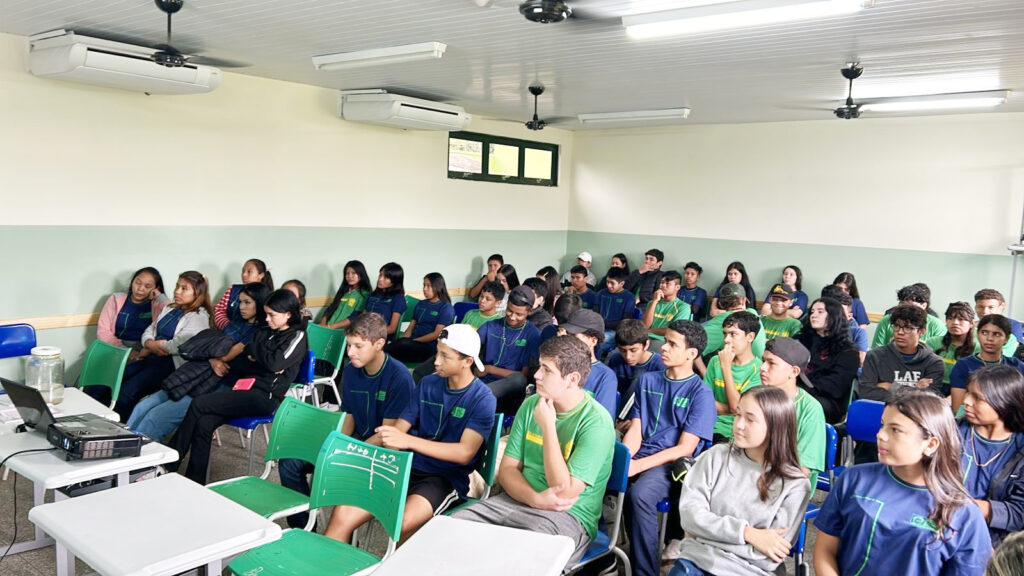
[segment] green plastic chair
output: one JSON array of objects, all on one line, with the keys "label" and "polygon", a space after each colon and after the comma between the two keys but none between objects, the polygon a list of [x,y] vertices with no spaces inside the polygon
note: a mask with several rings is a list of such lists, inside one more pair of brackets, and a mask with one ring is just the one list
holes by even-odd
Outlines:
[{"label": "green plastic chair", "polygon": [[491,433],[480,456],[475,469],[482,477],[486,484],[484,491],[480,498],[467,498],[446,509],[443,514],[450,515],[456,511],[469,506],[481,500],[488,498],[496,477],[497,467],[497,458],[504,417],[503,413],[497,413],[494,418],[494,422]]},{"label": "green plastic chair", "polygon": [[389,537],[387,552],[380,559],[352,545],[331,539],[317,533],[294,529],[285,531],[280,539],[250,551],[232,561],[227,568],[235,575],[258,574],[265,576],[305,576],[317,574],[350,575],[375,565],[392,554],[401,535],[401,526],[413,455],[409,452],[396,451],[367,444],[336,432],[331,432],[319,451],[311,490],[310,509],[338,505],[356,506],[369,512],[381,523]]},{"label": "green plastic chair", "polygon": [[339,400],[341,396],[336,383],[336,378],[342,367],[346,346],[347,339],[344,330],[334,330],[311,323],[306,327],[309,349],[314,353],[316,360],[327,362],[333,367],[333,373],[328,376],[316,376],[309,384],[296,386],[293,390],[302,390],[301,399],[307,395],[307,390],[311,393],[315,405],[320,406],[316,385],[330,386]]},{"label": "green plastic chair", "polygon": [[[266,463],[263,473],[259,476],[247,476],[230,479],[207,485],[211,490],[271,520],[306,511],[309,507],[309,497],[268,480],[273,462],[280,459],[298,459],[315,464],[320,447],[331,432],[340,431],[345,414],[341,412],[331,412],[312,406],[289,396],[281,403],[275,414],[264,459]],[[306,529],[311,529],[315,524],[317,515],[311,514]]]},{"label": "green plastic chair", "polygon": [[117,400],[125,369],[132,349],[115,346],[102,341],[96,340],[90,344],[86,352],[83,367],[78,382],[77,387],[92,386],[105,386],[111,389],[111,402],[109,407],[112,409]]},{"label": "green plastic chair", "polygon": [[405,295],[406,304],[406,308],[399,321],[399,323],[395,333],[392,339],[396,340],[400,337],[408,323],[412,321],[414,317],[414,309],[421,300],[409,295]]}]

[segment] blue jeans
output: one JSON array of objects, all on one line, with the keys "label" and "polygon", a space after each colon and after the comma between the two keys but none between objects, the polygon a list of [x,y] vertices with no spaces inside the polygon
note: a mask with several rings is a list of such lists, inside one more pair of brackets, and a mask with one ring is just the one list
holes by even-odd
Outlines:
[{"label": "blue jeans", "polygon": [[660,560],[658,552],[660,538],[657,505],[662,500],[669,497],[671,484],[670,473],[671,466],[666,464],[643,472],[633,478],[626,495],[625,505],[629,514],[630,526],[631,557],[633,561],[634,573],[640,576],[658,576],[660,572]]},{"label": "blue jeans", "polygon": [[127,421],[128,428],[159,441],[174,432],[183,420],[193,398],[187,395],[177,401],[171,400],[165,391],[161,390],[144,398],[138,403]]},{"label": "blue jeans", "polygon": [[[279,473],[281,485],[285,487],[308,496],[310,492],[310,487],[305,475],[314,473],[314,465],[299,459],[280,459],[278,463]],[[293,528],[304,528],[309,518],[309,512],[302,512],[291,515],[287,519],[288,525]]]},{"label": "blue jeans", "polygon": [[678,558],[667,576],[715,576],[711,573],[703,570],[688,560],[683,558]]}]

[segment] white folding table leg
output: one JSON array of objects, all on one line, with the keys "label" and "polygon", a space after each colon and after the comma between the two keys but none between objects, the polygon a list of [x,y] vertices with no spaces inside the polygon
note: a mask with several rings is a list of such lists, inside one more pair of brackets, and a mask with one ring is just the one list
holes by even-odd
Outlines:
[{"label": "white folding table leg", "polygon": [[[35,527],[33,540],[14,543],[8,548],[0,547],[0,555],[6,554],[11,555],[17,554],[49,546],[54,544],[54,540],[47,535],[41,528]],[[44,504],[45,490],[41,484],[34,483],[33,496],[34,506]]]},{"label": "white folding table leg", "polygon": [[56,550],[56,562],[57,576],[75,576],[75,557],[62,543],[58,542],[55,544]]},{"label": "white folding table leg", "polygon": [[218,559],[208,563],[204,567],[206,576],[219,576],[222,572],[222,559]]}]

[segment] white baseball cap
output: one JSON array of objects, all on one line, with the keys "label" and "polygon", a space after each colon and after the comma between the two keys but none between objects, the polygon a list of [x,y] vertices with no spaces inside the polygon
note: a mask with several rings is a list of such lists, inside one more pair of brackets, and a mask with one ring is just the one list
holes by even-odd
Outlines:
[{"label": "white baseball cap", "polygon": [[454,350],[472,358],[477,369],[481,371],[485,368],[479,357],[480,349],[480,338],[478,332],[471,326],[467,324],[453,324],[445,327],[441,332],[437,341],[445,344]]},{"label": "white baseball cap", "polygon": [[591,262],[593,261],[592,256],[589,252],[585,251],[578,253],[577,259],[587,262]]}]

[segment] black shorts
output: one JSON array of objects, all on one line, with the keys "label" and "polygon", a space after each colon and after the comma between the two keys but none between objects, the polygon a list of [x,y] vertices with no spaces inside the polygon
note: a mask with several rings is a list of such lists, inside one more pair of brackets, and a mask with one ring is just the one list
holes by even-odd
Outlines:
[{"label": "black shorts", "polygon": [[430,504],[435,514],[459,500],[457,494],[451,483],[445,478],[438,475],[421,472],[415,469],[411,471],[408,495],[416,494],[426,499]]}]

